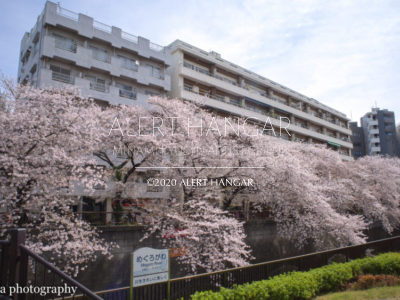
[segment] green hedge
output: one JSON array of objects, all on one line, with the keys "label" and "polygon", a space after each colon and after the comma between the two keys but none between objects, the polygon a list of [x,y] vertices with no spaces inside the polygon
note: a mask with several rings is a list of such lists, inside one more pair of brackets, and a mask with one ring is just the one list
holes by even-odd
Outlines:
[{"label": "green hedge", "polygon": [[328,265],[305,272],[293,272],[276,276],[269,279],[235,286],[232,289],[222,288],[217,292],[207,291],[197,292],[190,297],[194,300],[219,300],[225,299],[229,300],[260,299],[282,300],[301,299],[310,299],[319,294],[337,290],[339,287],[362,274],[389,274],[400,275],[400,253],[386,253],[377,256],[353,260],[347,263],[336,263]]}]

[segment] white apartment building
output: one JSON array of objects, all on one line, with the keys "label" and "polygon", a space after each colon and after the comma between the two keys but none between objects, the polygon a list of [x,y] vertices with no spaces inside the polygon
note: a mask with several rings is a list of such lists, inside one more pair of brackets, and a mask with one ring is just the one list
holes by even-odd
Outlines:
[{"label": "white apartment building", "polygon": [[171,77],[171,96],[192,101],[202,100],[207,106],[224,114],[229,114],[265,121],[268,116],[273,126],[279,128],[280,124],[280,117],[290,119],[290,125],[282,119],[282,127],[289,125],[288,129],[291,136],[282,134],[282,138],[289,140],[326,144],[330,148],[339,151],[344,159],[351,159],[351,150],[353,146],[350,140],[351,131],[348,124],[350,120],[343,114],[321,103],[314,99],[310,98],[221,58],[221,55],[213,51],[209,52],[202,50],[180,40],[176,40],[167,47],[171,57],[171,65],[167,70]]},{"label": "white apartment building", "polygon": [[[23,36],[21,43],[18,76],[18,83],[29,83],[41,88],[50,87],[75,87],[80,89],[82,96],[94,98],[98,103],[106,105],[148,105],[147,99],[153,95],[165,96],[170,89],[171,81],[166,69],[170,64],[169,55],[165,48],[151,42],[146,38],[132,35],[123,31],[119,28],[101,23],[88,16],[68,10],[55,3],[47,1],[33,28]],[[78,212],[85,213],[85,207],[91,206],[88,217],[98,219],[108,224],[112,221],[113,212],[111,196],[107,197],[113,190],[114,183],[110,181],[106,185],[95,187],[95,191],[87,192],[79,183],[75,183],[70,192],[77,197]],[[124,195],[124,201],[128,206],[150,199],[154,202],[160,201],[169,197],[171,193],[167,187],[156,187],[148,186],[146,180],[153,173],[144,171],[138,171],[127,184],[127,188]],[[92,199],[106,198],[105,201],[92,201]]]},{"label": "white apartment building", "polygon": [[83,96],[93,98],[99,101],[116,105],[120,104],[131,105],[146,105],[149,95],[165,95],[170,89],[170,77],[164,72],[169,64],[169,56],[164,47],[157,45],[142,37],[138,37],[125,32],[119,28],[101,23],[88,16],[65,9],[52,2],[46,2],[45,8],[38,18],[34,27],[24,35],[21,42],[18,75],[18,82],[24,83],[29,81],[37,87],[58,86],[74,86],[79,87]]}]

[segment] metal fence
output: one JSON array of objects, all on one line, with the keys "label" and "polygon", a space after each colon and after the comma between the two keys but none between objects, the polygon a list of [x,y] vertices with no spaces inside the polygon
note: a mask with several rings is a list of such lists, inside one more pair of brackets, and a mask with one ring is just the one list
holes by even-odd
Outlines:
[{"label": "metal fence", "polygon": [[[272,276],[292,271],[306,271],[312,268],[316,268],[334,262],[345,262],[354,259],[390,251],[400,251],[400,236],[375,241],[360,245],[341,248],[271,261],[243,267],[173,279],[169,281],[170,286],[165,282],[133,288],[133,299],[137,300],[142,299],[189,299],[191,295],[197,291],[212,290],[216,291],[221,287],[231,288],[235,284],[239,284],[266,279]],[[0,241],[1,254],[0,259],[0,286],[10,287],[18,283],[21,287],[29,285],[36,286],[72,286],[77,288],[77,295],[69,297],[48,294],[45,299],[92,299],[125,300],[129,299],[129,286],[110,290],[96,292],[97,296],[84,286],[67,275],[43,258],[34,253],[24,245],[25,235],[25,230],[13,230],[10,240]],[[37,295],[18,294],[18,299],[28,299],[45,298]]]},{"label": "metal fence", "polygon": [[[168,296],[167,282],[159,283],[133,288],[133,299],[137,300],[142,299],[150,299],[154,300],[163,299],[190,299],[190,295],[194,294],[197,291],[211,290],[216,291],[221,287],[231,288],[235,284],[242,284],[254,281],[267,279],[272,276],[292,271],[306,271],[310,269],[320,267],[333,262],[346,262],[350,260],[380,253],[392,251],[400,251],[400,236],[375,241],[360,245],[352,246],[287,258],[236,268],[229,269],[221,271],[173,279],[170,282],[170,293]],[[129,286],[110,290],[97,292],[97,294],[108,300],[125,300],[129,299]]]},{"label": "metal fence", "polygon": [[[0,286],[4,287],[9,296],[11,288],[15,289],[15,294],[12,299],[22,300],[49,299],[66,299],[67,297],[74,300],[75,296],[70,297],[74,290],[78,294],[80,299],[90,299],[101,300],[102,298],[66,274],[42,257],[36,254],[24,245],[25,241],[25,229],[14,229],[10,231],[10,239],[0,241],[1,256],[0,265]],[[44,291],[46,287],[51,287],[59,288],[56,293]]]}]

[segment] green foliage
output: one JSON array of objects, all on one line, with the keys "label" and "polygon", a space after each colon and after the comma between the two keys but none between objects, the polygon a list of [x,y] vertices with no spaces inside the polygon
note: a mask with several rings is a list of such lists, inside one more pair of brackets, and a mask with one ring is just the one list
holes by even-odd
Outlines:
[{"label": "green foliage", "polygon": [[197,292],[192,296],[191,300],[226,300],[243,300],[247,299],[258,300],[264,299],[279,300],[310,299],[321,293],[338,290],[350,281],[356,279],[358,275],[367,274],[387,274],[400,275],[400,253],[387,253],[372,257],[358,259],[345,263],[336,263],[328,265],[305,272],[293,272],[272,277],[266,280],[259,281],[238,285],[231,289],[222,288],[217,292],[209,291]]}]

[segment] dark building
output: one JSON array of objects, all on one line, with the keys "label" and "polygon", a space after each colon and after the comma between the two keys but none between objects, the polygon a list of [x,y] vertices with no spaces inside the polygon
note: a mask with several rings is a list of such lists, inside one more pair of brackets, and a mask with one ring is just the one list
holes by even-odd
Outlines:
[{"label": "dark building", "polygon": [[365,151],[364,134],[363,128],[358,126],[357,122],[350,122],[349,125],[352,132],[351,139],[352,144],[353,142],[352,156],[356,159],[365,155]]},{"label": "dark building", "polygon": [[352,131],[353,153],[353,157],[356,158],[366,155],[380,155],[399,156],[400,150],[396,132],[395,119],[394,112],[385,109],[381,110],[378,108],[373,108],[370,112],[366,113],[361,119],[361,127],[357,127],[357,122],[351,122],[350,127]]}]

